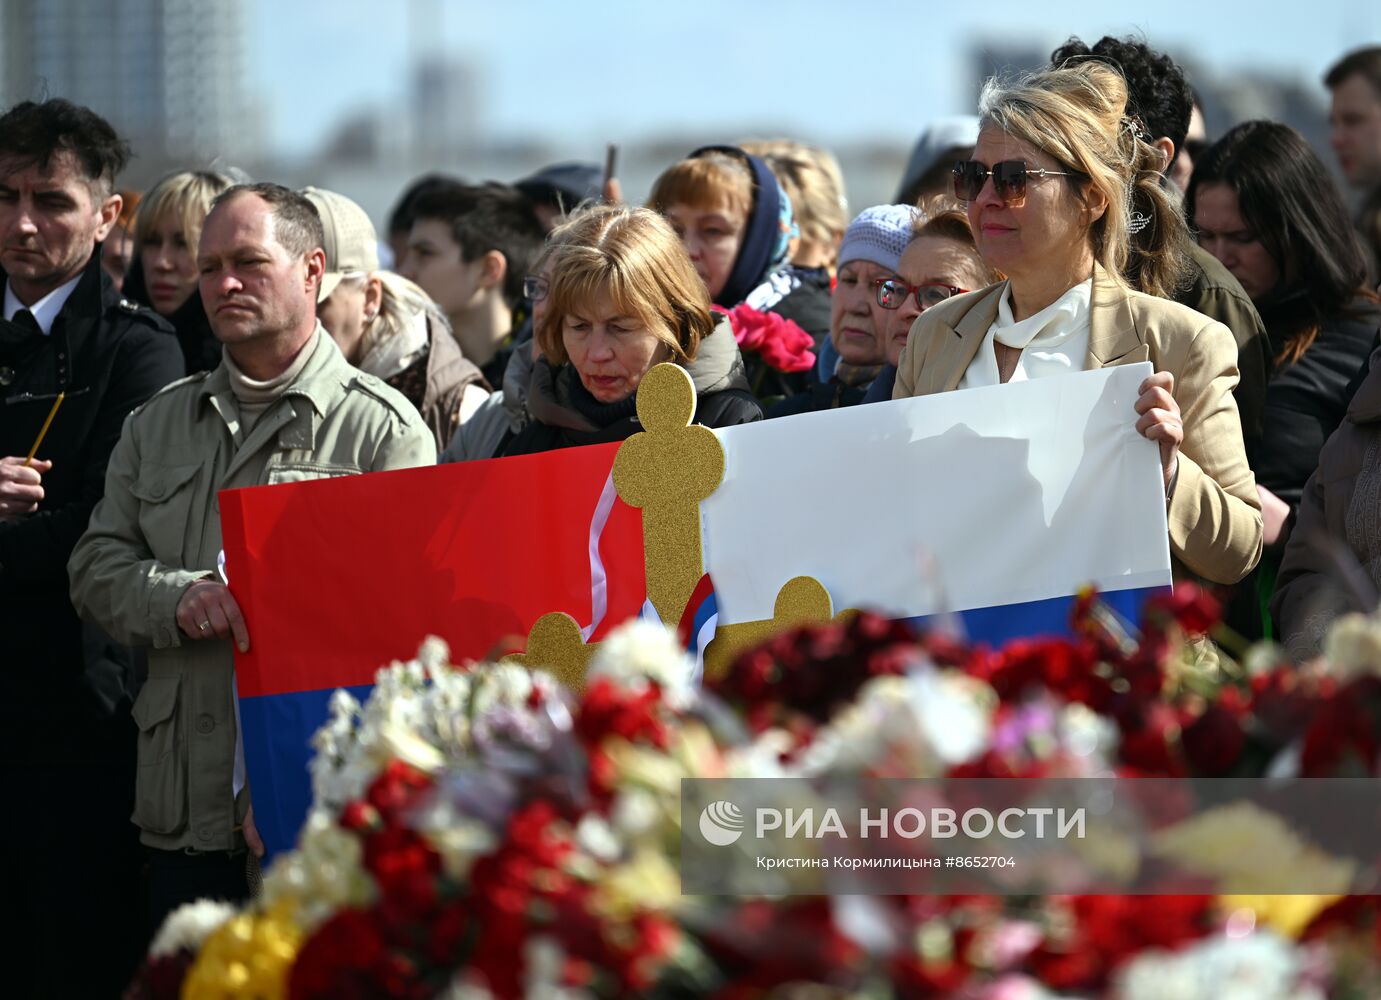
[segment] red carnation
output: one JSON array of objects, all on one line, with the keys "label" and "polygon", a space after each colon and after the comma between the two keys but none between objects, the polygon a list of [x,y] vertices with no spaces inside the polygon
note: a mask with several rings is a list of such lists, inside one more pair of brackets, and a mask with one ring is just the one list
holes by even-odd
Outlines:
[{"label": "red carnation", "polygon": [[1181,747],[1195,775],[1209,777],[1222,777],[1229,773],[1240,758],[1246,743],[1246,737],[1238,716],[1221,704],[1213,704],[1183,726],[1181,733]]},{"label": "red carnation", "polygon": [[1177,583],[1170,595],[1157,595],[1147,600],[1145,607],[1145,615],[1148,623],[1173,621],[1186,632],[1195,635],[1204,635],[1220,622],[1222,617],[1222,605],[1205,589],[1188,581]]},{"label": "red carnation", "polygon": [[1381,758],[1381,677],[1367,676],[1351,681],[1324,702],[1316,713],[1305,734],[1301,757],[1301,772],[1306,777],[1325,777],[1376,776]]},{"label": "red carnation", "polygon": [[288,990],[290,1000],[334,1000],[384,996],[381,982],[386,946],[379,929],[366,911],[351,908],[337,911],[304,942],[291,969]]},{"label": "red carnation", "polygon": [[432,787],[432,777],[401,760],[394,759],[389,761],[384,770],[371,784],[366,794],[366,799],[378,812],[386,824],[392,824],[399,821],[403,813],[419,801],[423,792]]},{"label": "red carnation", "polygon": [[1075,925],[1067,937],[1042,943],[1027,959],[1026,968],[1043,983],[1058,990],[1097,990],[1103,988],[1118,966],[1142,950],[1153,949],[1173,950],[1187,942],[1200,938],[1210,930],[1213,911],[1213,896],[1079,896],[1067,898],[1067,906]]},{"label": "red carnation", "polygon": [[728,316],[737,342],[743,352],[757,352],[769,367],[784,372],[802,372],[811,370],[815,366],[814,338],[796,323],[776,313],[760,311],[744,303],[729,310],[715,309]]},{"label": "red carnation", "polygon": [[741,654],[724,675],[706,684],[713,692],[740,707],[755,732],[775,724],[791,729],[794,715],[818,722],[827,721],[837,707],[854,699],[863,685],[872,678],[903,674],[923,657],[909,626],[869,613],[860,613],[846,624],[834,622],[802,626],[777,635],[763,645]]}]

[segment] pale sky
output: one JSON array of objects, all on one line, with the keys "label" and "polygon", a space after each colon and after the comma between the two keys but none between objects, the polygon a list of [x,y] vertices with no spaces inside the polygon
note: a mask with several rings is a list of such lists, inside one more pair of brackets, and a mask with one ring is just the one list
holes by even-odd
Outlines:
[{"label": "pale sky", "polygon": [[978,44],[1032,46],[1047,52],[1072,33],[1091,41],[1105,34],[1143,34],[1151,45],[1223,77],[1258,72],[1292,76],[1321,90],[1320,75],[1344,50],[1381,41],[1381,3],[1364,0],[1317,0],[1305,6],[1273,0],[1164,0],[1156,4],[1077,0],[990,0],[977,2],[845,3],[816,0],[608,0],[580,3],[558,0],[292,0],[246,0],[248,82],[271,115],[268,137],[273,151],[294,156],[312,151],[352,111],[399,106],[408,91],[410,57],[421,50],[471,58],[479,71],[483,127],[491,134],[512,139],[534,134],[598,147],[606,138],[625,142],[700,129],[788,133],[823,143],[916,134],[930,117],[970,110],[973,101],[971,52]]}]

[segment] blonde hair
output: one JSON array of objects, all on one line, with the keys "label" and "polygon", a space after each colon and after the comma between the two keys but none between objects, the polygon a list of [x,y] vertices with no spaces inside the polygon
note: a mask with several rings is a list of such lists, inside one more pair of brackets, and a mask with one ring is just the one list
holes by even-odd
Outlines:
[{"label": "blonde hair", "polygon": [[754,177],[745,160],[725,152],[711,151],[698,156],[678,161],[661,174],[655,182],[646,207],[661,212],[680,203],[698,209],[710,208],[722,198],[726,200],[731,208],[746,215],[752,212],[754,193]]},{"label": "blonde hair", "polygon": [[791,201],[795,220],[799,226],[802,242],[824,252],[831,267],[837,258],[838,249],[849,220],[842,173],[836,158],[827,150],[789,139],[745,141],[740,148],[764,160]]},{"label": "blonde hair", "polygon": [[[1182,214],[1160,183],[1164,157],[1140,121],[1127,115],[1128,88],[1121,73],[1100,61],[1086,61],[1029,74],[1009,83],[988,80],[980,95],[980,112],[984,125],[991,125],[1042,151],[1081,176],[1064,179],[1082,201],[1085,183],[1106,198],[1106,211],[1090,227],[1088,236],[1096,260],[1115,279],[1149,294],[1170,298],[1185,281],[1189,268],[1191,238]],[[1137,235],[1131,231],[1133,212],[1145,228]]]},{"label": "blonde hair", "polygon": [[167,175],[158,181],[140,202],[133,229],[136,249],[141,248],[156,227],[168,220],[174,221],[182,234],[187,247],[195,254],[204,221],[216,197],[239,182],[236,178],[216,171],[182,171]]},{"label": "blonde hair", "polygon": [[700,342],[715,326],[709,295],[675,231],[660,214],[649,209],[624,206],[595,206],[576,215],[553,231],[551,257],[553,267],[543,320],[535,334],[539,346],[550,363],[558,366],[568,361],[562,335],[566,315],[607,294],[618,312],[638,319],[652,335],[669,347],[675,360],[684,364],[694,359]]},{"label": "blonde hair", "polygon": [[351,274],[342,278],[341,285],[361,284],[376,276],[381,283],[381,296],[378,312],[366,325],[360,340],[357,357],[364,358],[381,342],[399,334],[413,324],[419,314],[425,313],[429,322],[449,334],[451,330],[449,322],[438,306],[422,288],[403,276],[391,271],[378,271],[367,274]]}]

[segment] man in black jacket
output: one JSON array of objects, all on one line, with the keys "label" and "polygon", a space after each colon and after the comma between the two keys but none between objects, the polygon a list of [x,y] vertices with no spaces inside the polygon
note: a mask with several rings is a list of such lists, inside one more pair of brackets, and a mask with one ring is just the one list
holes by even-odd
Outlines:
[{"label": "man in black jacket", "polygon": [[[99,250],[122,206],[112,184],[129,150],[107,122],[89,110],[57,99],[18,104],[0,117],[0,472],[0,768],[7,806],[0,833],[0,896],[19,918],[1,938],[0,962],[18,980],[13,996],[114,996],[127,983],[145,933],[136,831],[131,823],[134,743],[128,653],[79,620],[68,598],[67,561],[103,491],[106,464],[129,412],[184,371],[172,329],[153,313],[123,299],[100,267]],[[27,459],[51,413],[51,423],[31,463]]]}]

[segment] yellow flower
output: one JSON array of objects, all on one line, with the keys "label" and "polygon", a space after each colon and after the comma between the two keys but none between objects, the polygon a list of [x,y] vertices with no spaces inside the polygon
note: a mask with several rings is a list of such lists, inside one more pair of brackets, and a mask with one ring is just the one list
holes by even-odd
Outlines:
[{"label": "yellow flower", "polygon": [[1269,925],[1284,936],[1296,939],[1317,915],[1341,897],[1336,895],[1226,895],[1219,898],[1220,906],[1229,913],[1244,909],[1252,911],[1259,922]]},{"label": "yellow flower", "polygon": [[639,911],[671,913],[680,905],[682,899],[679,873],[666,856],[654,850],[639,850],[629,862],[610,869],[596,882],[593,905],[596,911],[617,921],[629,920]]},{"label": "yellow flower", "polygon": [[285,904],[266,914],[244,913],[230,920],[209,937],[183,984],[181,995],[183,1000],[286,1000],[288,975],[301,943],[302,932],[288,915],[290,907]]}]

